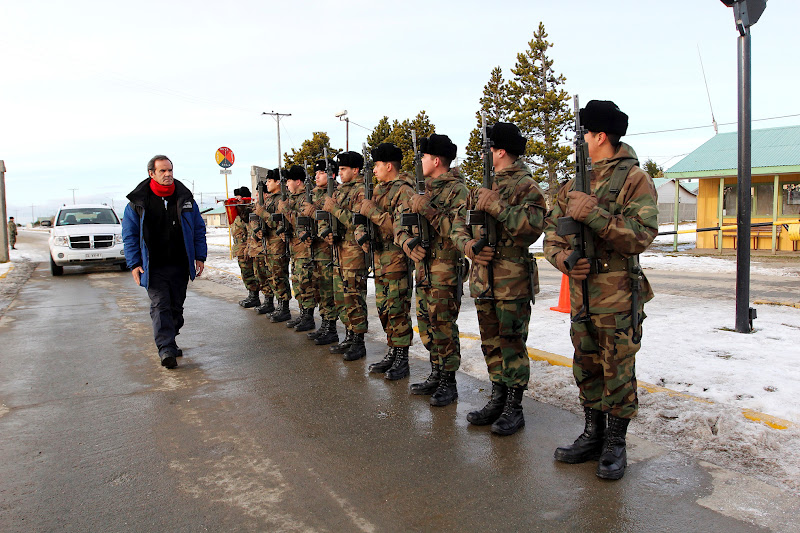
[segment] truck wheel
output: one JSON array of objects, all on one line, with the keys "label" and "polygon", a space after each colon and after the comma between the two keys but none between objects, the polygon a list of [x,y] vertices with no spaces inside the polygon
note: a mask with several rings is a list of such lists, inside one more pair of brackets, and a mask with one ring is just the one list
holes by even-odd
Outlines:
[{"label": "truck wheel", "polygon": [[60,266],[55,263],[52,258],[50,258],[51,274],[54,276],[59,276],[63,275],[63,266]]}]

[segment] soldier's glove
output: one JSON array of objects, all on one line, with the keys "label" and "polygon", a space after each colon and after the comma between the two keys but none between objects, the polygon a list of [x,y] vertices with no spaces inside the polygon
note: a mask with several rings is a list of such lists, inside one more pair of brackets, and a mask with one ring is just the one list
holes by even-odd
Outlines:
[{"label": "soldier's glove", "polygon": [[314,206],[314,205],[304,202],[303,205],[303,214],[308,217],[312,217],[314,214],[316,210]]},{"label": "soldier's glove", "polygon": [[326,235],[324,239],[325,239],[326,243],[332,246],[334,243],[334,237],[332,233],[328,233],[330,234]]},{"label": "soldier's glove", "polygon": [[471,260],[476,264],[483,266],[487,266],[492,260],[495,251],[489,246],[485,246],[476,254],[473,248],[478,241],[477,239],[473,239],[466,243],[465,252],[466,257]]},{"label": "soldier's glove", "polygon": [[407,240],[402,246],[403,250],[410,259],[416,263],[421,261],[425,258],[426,252],[424,248],[420,245],[416,245],[413,250],[409,248]]},{"label": "soldier's glove", "polygon": [[372,200],[363,199],[365,200],[362,200],[359,212],[363,215],[369,217],[372,212],[376,209],[376,203]]},{"label": "soldier's glove", "polygon": [[564,274],[576,281],[582,281],[587,278],[591,269],[589,261],[584,257],[578,260],[572,270],[568,270],[566,262],[572,252],[561,250],[555,257],[555,262],[558,269]]},{"label": "soldier's glove", "polygon": [[323,208],[324,211],[328,212],[332,212],[335,206],[338,205],[335,198],[331,197],[328,197],[325,201]]},{"label": "soldier's glove", "polygon": [[503,211],[503,203],[498,192],[496,191],[484,188],[480,188],[478,191],[478,199],[476,203],[475,209],[479,211],[483,211],[495,217],[496,217]]},{"label": "soldier's glove", "polygon": [[598,204],[598,200],[595,195],[591,195],[578,191],[570,191],[567,195],[569,199],[567,206],[566,215],[573,218],[581,223],[587,218],[590,213]]},{"label": "soldier's glove", "polygon": [[430,207],[430,198],[426,195],[416,194],[411,198],[409,206],[412,212],[422,214]]}]

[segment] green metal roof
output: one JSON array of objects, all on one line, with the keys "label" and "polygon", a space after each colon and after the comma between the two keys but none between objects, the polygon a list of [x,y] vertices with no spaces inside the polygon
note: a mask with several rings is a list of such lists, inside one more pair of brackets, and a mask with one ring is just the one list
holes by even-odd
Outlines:
[{"label": "green metal roof", "polygon": [[221,214],[225,213],[225,207],[220,205],[216,207],[210,211],[206,213],[203,214],[205,215],[210,215]]},{"label": "green metal roof", "polygon": [[[761,174],[756,169],[770,169],[769,172],[775,172],[777,167],[800,167],[800,125],[753,130],[751,140],[751,161],[754,174]],[[737,168],[738,162],[738,139],[736,131],[716,135],[664,172],[667,177],[689,177],[691,173],[707,176],[716,171],[726,171]],[[795,172],[797,170],[787,168],[783,171]]]}]

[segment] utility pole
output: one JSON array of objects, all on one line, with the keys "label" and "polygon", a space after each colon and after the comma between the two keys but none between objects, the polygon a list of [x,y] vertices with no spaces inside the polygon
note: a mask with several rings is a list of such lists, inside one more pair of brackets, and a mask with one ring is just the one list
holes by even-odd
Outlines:
[{"label": "utility pole", "polygon": [[335,117],[342,121],[346,121],[346,151],[349,151],[349,119],[347,110],[343,110],[335,114]]},{"label": "utility pole", "polygon": [[35,223],[34,209],[35,205],[33,203],[31,206],[31,215],[32,217],[31,224],[33,227],[34,221]]},{"label": "utility pole", "polygon": [[280,140],[280,121],[281,117],[288,117],[292,114],[284,114],[272,111],[270,112],[262,112],[262,115],[269,115],[273,117],[276,121],[277,125],[277,130],[278,160],[278,164],[279,174],[282,167],[281,159],[282,155]]},{"label": "utility pole", "polygon": [[10,260],[9,253],[9,238],[7,226],[6,197],[5,199],[5,177],[6,168],[3,160],[0,160],[0,217],[2,220],[2,229],[0,229],[0,263],[5,263]]},{"label": "utility pole", "polygon": [[75,188],[71,188],[73,189],[67,189],[72,191],[73,199],[73,205],[77,204],[76,203],[75,196],[75,191],[79,189]]}]

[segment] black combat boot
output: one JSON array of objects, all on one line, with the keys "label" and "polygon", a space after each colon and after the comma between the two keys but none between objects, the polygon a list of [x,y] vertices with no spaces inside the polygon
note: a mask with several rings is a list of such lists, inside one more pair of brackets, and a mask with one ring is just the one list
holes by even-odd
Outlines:
[{"label": "black combat boot", "polygon": [[299,310],[300,312],[298,316],[290,320],[286,323],[286,327],[289,328],[293,328],[301,321],[305,314],[305,309],[301,306],[299,306]]},{"label": "black combat boot", "polygon": [[576,464],[598,459],[603,449],[606,420],[605,414],[601,411],[584,406],[585,420],[585,428],[583,433],[575,440],[573,444],[557,448],[554,454],[554,458],[559,461],[571,464]]},{"label": "black combat boot", "polygon": [[248,293],[248,297],[240,301],[239,305],[245,308],[250,308],[259,306],[261,304],[259,295],[258,291],[254,290],[250,290]]},{"label": "black combat boot", "polygon": [[315,327],[314,310],[316,309],[313,307],[305,309],[303,314],[301,315],[301,319],[294,328],[296,332],[303,332],[313,330]]},{"label": "black combat boot", "polygon": [[410,386],[410,390],[411,394],[420,395],[431,395],[436,391],[439,385],[440,377],[440,367],[438,363],[431,362],[431,373],[423,382],[415,383]]},{"label": "black combat boot", "polygon": [[291,315],[289,309],[289,300],[278,300],[278,306],[275,312],[271,315],[270,322],[275,323],[283,322],[291,319]]},{"label": "black combat boot", "polygon": [[352,342],[348,349],[343,356],[343,361],[354,361],[366,357],[366,350],[364,342],[364,333],[354,333],[353,336]]},{"label": "black combat boot", "polygon": [[492,382],[492,393],[489,402],[480,410],[471,412],[467,415],[467,419],[471,424],[480,426],[494,423],[501,416],[505,404],[508,390],[506,386],[498,383]]},{"label": "black combat boot", "polygon": [[409,347],[394,347],[395,357],[393,364],[386,372],[384,376],[386,380],[398,380],[410,376],[410,371],[408,359]]},{"label": "black combat boot", "polygon": [[307,333],[307,338],[311,340],[315,340],[319,335],[325,331],[328,326],[328,320],[324,319],[321,319],[321,325],[317,330],[311,331]]},{"label": "black combat boot", "polygon": [[352,343],[353,341],[354,334],[352,330],[347,329],[346,332],[345,339],[341,342],[333,346],[330,346],[329,349],[330,353],[341,354],[345,353]]},{"label": "black combat boot", "polygon": [[496,434],[506,436],[514,434],[525,425],[522,406],[521,403],[524,389],[520,387],[510,387],[508,391],[505,404],[501,416],[491,425],[491,431]]},{"label": "black combat boot", "polygon": [[384,373],[391,368],[394,362],[395,358],[395,351],[394,347],[388,347],[387,352],[381,361],[371,364],[368,368],[370,373]]},{"label": "black combat boot", "polygon": [[440,407],[446,406],[450,404],[458,398],[458,394],[455,376],[455,371],[446,371],[442,370],[441,372],[439,384],[436,390],[432,395],[429,401],[430,405]]},{"label": "black combat boot", "polygon": [[268,297],[265,295],[263,304],[255,308],[256,312],[261,315],[262,314],[269,314],[275,312],[275,307],[272,296]]},{"label": "black combat boot", "polygon": [[332,320],[327,320],[327,325],[323,331],[316,337],[314,341],[316,345],[326,345],[334,343],[338,343],[339,338],[336,325],[337,321],[334,319]]},{"label": "black combat boot", "polygon": [[629,422],[629,419],[621,418],[608,414],[608,425],[605,432],[605,440],[603,449],[599,459],[596,475],[602,479],[617,480],[623,477],[627,463],[626,446],[626,433]]}]

